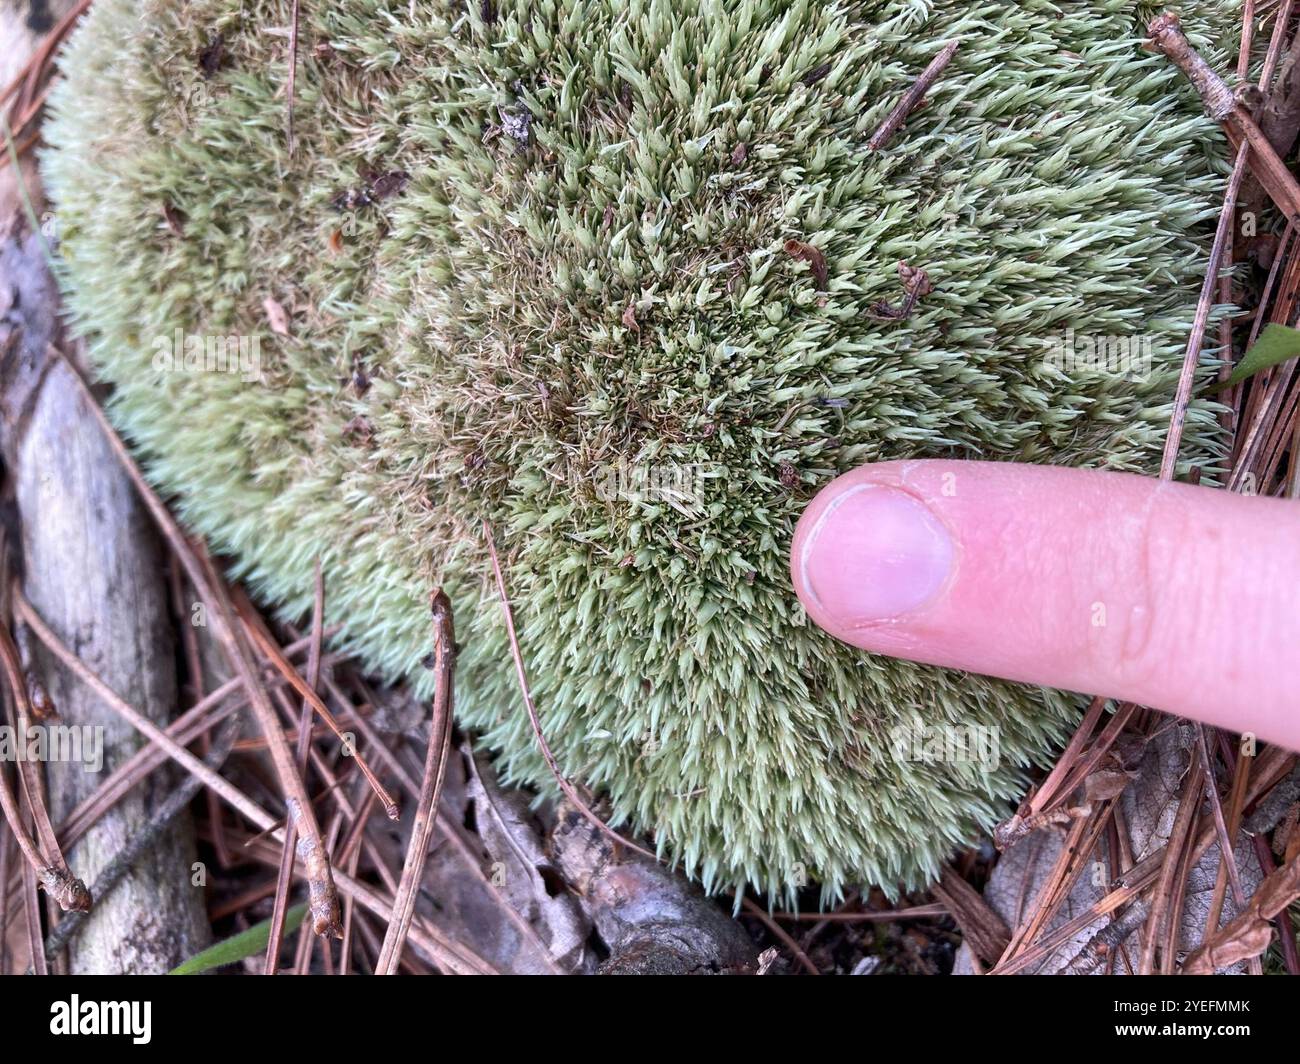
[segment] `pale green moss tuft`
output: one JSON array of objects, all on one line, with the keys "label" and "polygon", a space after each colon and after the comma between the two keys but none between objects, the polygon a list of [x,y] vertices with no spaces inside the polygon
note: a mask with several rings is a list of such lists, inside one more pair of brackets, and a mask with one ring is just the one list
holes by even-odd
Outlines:
[{"label": "pale green moss tuft", "polygon": [[[111,414],[192,526],[234,557],[262,596],[293,616],[307,611],[315,559],[325,566],[329,618],[373,667],[428,690],[429,588],[447,587],[465,647],[458,714],[494,748],[509,779],[550,788],[519,698],[478,525],[496,527],[544,729],[566,773],[608,797],[613,823],[643,830],[712,889],[747,883],[784,895],[805,875],[834,896],[847,884],[919,885],[1022,792],[1024,766],[1045,760],[1075,712],[1076,698],[862,655],[811,629],[789,586],[785,556],[797,514],[818,485],[865,460],[927,455],[1155,470],[1222,183],[1220,139],[1168,62],[1141,51],[1133,4],[913,0],[852,4],[742,0],[493,0],[492,5],[370,0],[304,4],[293,159],[285,151],[285,2],[99,0],[64,59],[45,169],[59,209],[71,311],[115,393]],[[890,732],[917,716],[930,723],[1000,728],[1001,762],[995,772],[894,759]],[[1049,339],[1071,328],[1081,335],[1150,336],[1154,371],[1146,381],[1057,371],[1044,360]],[[154,342],[176,331],[259,336],[261,374],[159,372]],[[964,42],[922,109],[882,153],[866,152],[869,135],[943,42]],[[1217,67],[1239,16],[1235,3],[1180,5]],[[1183,453],[1200,466],[1219,456],[1213,410],[1193,407]],[[881,313],[904,299],[899,262],[926,269],[934,286],[904,322]],[[410,183],[371,204],[336,210],[339,195],[400,171]],[[701,474],[698,497],[643,490],[681,466]],[[783,245],[803,241],[825,254],[828,290]],[[225,62],[206,80],[195,58],[220,30]],[[286,308],[292,338],[271,332],[265,299]]]}]

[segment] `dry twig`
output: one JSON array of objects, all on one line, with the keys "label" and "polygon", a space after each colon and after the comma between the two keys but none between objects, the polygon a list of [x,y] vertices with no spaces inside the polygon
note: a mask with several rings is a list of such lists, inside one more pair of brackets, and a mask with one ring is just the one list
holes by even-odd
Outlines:
[{"label": "dry twig", "polygon": [[[296,841],[296,830],[293,825],[288,825],[278,875],[263,973],[270,975],[275,974],[283,935]],[[319,557],[314,568],[314,588],[311,639],[307,671],[307,684],[314,689],[319,683],[324,603],[323,577]],[[299,773],[305,777],[312,738],[311,729],[312,707],[305,698],[301,707],[296,749],[297,766]]]},{"label": "dry twig", "polygon": [[[36,843],[27,838],[14,796],[0,769],[0,804],[24,854],[32,864],[41,886],[59,905],[63,911],[90,911],[92,898],[83,881],[73,875],[66,862],[44,804],[38,764],[25,756],[19,760],[19,777],[36,831]],[[14,724],[19,741],[25,743],[31,728],[31,706],[18,650],[6,625],[0,620],[0,659],[14,707]]]},{"label": "dry twig", "polygon": [[902,98],[870,139],[867,146],[869,151],[878,151],[890,140],[920,103],[939,76],[950,62],[959,46],[960,41],[950,41],[944,46]]},{"label": "dry twig", "polygon": [[627,848],[657,862],[656,855],[619,835],[594,813],[561,771],[544,737],[535,705],[529,687],[513,619],[512,611],[494,541],[494,533],[485,520],[483,527],[490,555],[493,572],[498,588],[519,684],[533,731],[547,765],[565,796],[582,816],[619,846]]},{"label": "dry twig", "polygon": [[434,622],[434,671],[435,687],[423,779],[400,884],[393,905],[393,914],[375,965],[375,975],[390,975],[395,972],[409,928],[427,857],[447,763],[454,703],[454,671],[456,651],[451,603],[440,589],[432,597],[431,609]]}]

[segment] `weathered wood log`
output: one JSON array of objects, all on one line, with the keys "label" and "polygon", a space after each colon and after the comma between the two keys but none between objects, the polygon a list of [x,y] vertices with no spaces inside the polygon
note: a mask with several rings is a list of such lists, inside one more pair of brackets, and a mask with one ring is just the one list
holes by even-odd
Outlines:
[{"label": "weathered wood log", "polygon": [[[165,566],[157,536],[131,485],[87,411],[71,370],[50,348],[59,339],[57,290],[47,268],[41,233],[33,231],[11,166],[0,172],[0,450],[5,470],[11,560],[21,573],[24,594],[55,631],[108,685],[157,722],[166,722],[177,704],[174,638],[168,613]],[[158,835],[119,883],[102,897],[68,946],[69,971],[103,973],[162,972],[203,947],[210,939],[202,888],[191,884],[195,855],[192,826],[182,814]],[[55,724],[80,729],[81,750],[67,749],[45,764],[51,817],[56,824],[140,745],[137,734],[36,646],[31,661],[60,715]],[[121,799],[65,854],[76,875],[91,884],[148,822],[176,782],[174,771],[165,767]],[[51,25],[74,5],[64,0],[38,4],[0,0],[0,17],[7,41],[1,81],[7,81]],[[36,211],[43,208],[30,164],[21,169]]]},{"label": "weathered wood log", "polygon": [[[44,342],[49,326],[31,319],[37,305],[29,299],[22,310],[22,335],[11,348],[5,369],[28,379],[10,391],[11,374],[6,371],[6,396],[25,397],[26,411],[4,410],[3,444],[19,521],[24,593],[60,637],[118,693],[161,724],[177,704],[174,646],[167,609],[163,562],[156,534],[126,478],[86,409],[69,367],[54,356],[35,356],[24,341]],[[208,937],[202,889],[191,885],[191,865],[195,862],[192,828],[179,817],[109,895],[96,899],[95,909],[68,949],[73,972],[163,972],[203,946]],[[57,823],[140,744],[134,730],[36,648],[33,653],[37,672],[58,711],[60,724],[83,728],[82,762],[52,761],[46,764],[52,819]],[[171,769],[163,769],[118,802],[66,856],[78,875],[89,884],[146,822],[176,781]],[[15,256],[12,243],[0,256],[0,285],[15,285],[10,268],[19,262],[32,273],[44,269],[39,257],[33,260],[30,234],[24,256]],[[21,295],[40,291],[40,284],[16,283]]]}]

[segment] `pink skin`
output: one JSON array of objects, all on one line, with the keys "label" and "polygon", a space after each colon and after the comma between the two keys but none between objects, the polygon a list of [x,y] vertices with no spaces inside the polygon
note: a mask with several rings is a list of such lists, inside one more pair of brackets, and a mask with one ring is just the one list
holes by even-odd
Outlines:
[{"label": "pink skin", "polygon": [[792,577],[810,618],[834,636],[871,652],[1063,689],[1135,701],[1300,751],[1300,505],[1130,475],[1041,466],[936,460],[879,463],[854,470],[831,483],[811,502],[797,526],[792,549]]}]

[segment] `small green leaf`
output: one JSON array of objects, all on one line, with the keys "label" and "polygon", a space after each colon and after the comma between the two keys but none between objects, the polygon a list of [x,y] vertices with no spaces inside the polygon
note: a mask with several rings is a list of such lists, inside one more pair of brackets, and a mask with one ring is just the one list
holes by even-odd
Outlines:
[{"label": "small green leaf", "polygon": [[1260,371],[1279,364],[1300,355],[1300,330],[1277,324],[1269,324],[1264,329],[1257,341],[1245,354],[1222,387],[1229,387],[1247,379]]},{"label": "small green leaf", "polygon": [[[268,919],[204,950],[183,962],[168,974],[173,975],[194,975],[240,961],[265,950],[269,939],[271,923]],[[303,920],[307,907],[305,903],[293,906],[287,910],[285,918],[285,934],[297,929]]]}]

